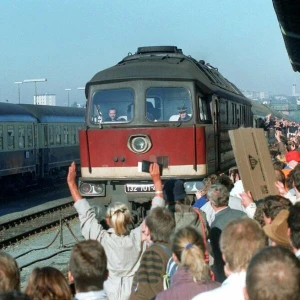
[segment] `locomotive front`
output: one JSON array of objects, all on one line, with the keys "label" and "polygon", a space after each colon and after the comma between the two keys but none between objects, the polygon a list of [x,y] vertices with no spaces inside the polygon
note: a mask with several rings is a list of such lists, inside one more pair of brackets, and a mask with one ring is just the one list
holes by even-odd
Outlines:
[{"label": "locomotive front", "polygon": [[198,62],[191,58],[184,55],[181,50],[176,47],[147,47],[139,48],[136,54],[127,56],[119,64],[98,73],[86,84],[87,109],[86,114],[86,128],[80,131],[81,177],[79,181],[79,187],[81,194],[85,197],[91,196],[100,197],[102,203],[108,203],[112,201],[130,201],[142,203],[151,200],[154,194],[152,182],[149,174],[140,171],[138,167],[142,161],[157,162],[163,166],[162,179],[179,178],[184,180],[186,191],[192,193],[197,190],[197,185],[202,178],[220,168],[223,161],[223,167],[228,167],[228,162],[232,163],[231,150],[230,146],[225,152],[228,157],[227,161],[220,159],[217,149],[220,135],[216,136],[217,125],[213,119],[215,108],[212,104],[217,90],[217,86],[212,86],[208,76],[202,71]]}]

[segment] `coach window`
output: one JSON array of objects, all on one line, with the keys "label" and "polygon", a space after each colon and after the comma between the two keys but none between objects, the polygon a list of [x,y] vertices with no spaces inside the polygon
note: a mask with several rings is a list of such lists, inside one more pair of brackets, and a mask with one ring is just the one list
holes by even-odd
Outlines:
[{"label": "coach window", "polygon": [[24,149],[25,147],[25,127],[23,126],[19,126],[18,129],[18,137],[19,149]]},{"label": "coach window", "polygon": [[133,119],[134,109],[134,92],[130,89],[120,89],[100,90],[95,92],[93,96],[90,108],[90,120],[92,124],[107,123],[107,124],[116,123],[125,123],[129,122]]},{"label": "coach window", "polygon": [[33,146],[33,134],[32,127],[33,126],[29,125],[27,127],[27,142],[28,148],[32,148]]},{"label": "coach window", "polygon": [[79,131],[83,128],[80,126],[79,125],[76,131],[76,142],[74,143],[79,144]]},{"label": "coach window", "polygon": [[54,145],[54,129],[53,125],[50,125],[49,128],[49,143],[50,145]]},{"label": "coach window", "polygon": [[75,126],[71,126],[70,131],[70,144],[74,145],[76,142],[76,130]]},{"label": "coach window", "polygon": [[154,88],[149,88],[146,93],[145,117],[148,121],[153,122],[176,122],[181,121],[185,122],[191,120],[193,112],[190,92],[186,88],[176,87],[156,87]]},{"label": "coach window", "polygon": [[15,136],[14,127],[12,126],[8,126],[7,131],[8,135],[8,139],[7,143],[8,145],[8,149],[14,149],[15,147]]},{"label": "coach window", "polygon": [[55,129],[55,141],[56,145],[60,145],[61,143],[61,128],[58,124]]},{"label": "coach window", "polygon": [[69,127],[65,126],[63,128],[63,142],[64,144],[68,144],[69,141],[68,134],[69,136],[68,132],[68,128]]},{"label": "coach window", "polygon": [[3,150],[3,128],[4,127],[0,126],[0,150]]}]

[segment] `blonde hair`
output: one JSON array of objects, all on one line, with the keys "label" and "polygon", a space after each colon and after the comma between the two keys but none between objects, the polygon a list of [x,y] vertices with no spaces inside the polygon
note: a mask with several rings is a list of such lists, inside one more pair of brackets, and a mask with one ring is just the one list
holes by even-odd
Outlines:
[{"label": "blonde hair", "polygon": [[205,261],[205,245],[202,237],[198,231],[192,226],[188,226],[177,230],[172,239],[172,250],[178,259],[178,265],[187,268],[192,277],[194,281],[201,281],[205,282],[210,280],[210,276],[209,267]]},{"label": "blonde hair", "polygon": [[125,204],[118,202],[115,203],[108,207],[106,214],[106,218],[110,218],[110,224],[114,229],[116,234],[120,236],[125,234],[127,231],[127,226],[130,222],[131,220],[131,216],[130,212],[128,208]]},{"label": "blonde hair", "polygon": [[3,251],[0,251],[0,293],[15,290],[20,290],[20,274],[18,266],[16,261],[12,256],[7,253]]}]

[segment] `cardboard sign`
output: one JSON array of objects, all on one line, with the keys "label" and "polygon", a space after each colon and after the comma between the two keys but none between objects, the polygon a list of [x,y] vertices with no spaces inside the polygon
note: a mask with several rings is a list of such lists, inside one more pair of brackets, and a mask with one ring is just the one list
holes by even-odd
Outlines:
[{"label": "cardboard sign", "polygon": [[275,185],[276,180],[275,173],[263,129],[245,128],[240,128],[238,129],[229,131],[229,134],[237,165],[243,184],[245,191],[250,191],[255,201],[270,195],[275,195],[279,194]]}]

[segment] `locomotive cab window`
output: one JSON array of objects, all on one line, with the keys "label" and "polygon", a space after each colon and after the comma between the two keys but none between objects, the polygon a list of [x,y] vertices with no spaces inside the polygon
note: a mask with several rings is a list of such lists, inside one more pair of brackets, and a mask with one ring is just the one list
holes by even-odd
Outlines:
[{"label": "locomotive cab window", "polygon": [[132,89],[118,89],[104,90],[96,91],[93,95],[92,102],[89,114],[91,123],[94,124],[104,123],[108,124],[115,123],[125,123],[129,122],[133,119],[134,109],[134,94]]},{"label": "locomotive cab window", "polygon": [[191,120],[193,112],[190,92],[186,88],[172,87],[156,87],[154,88],[149,88],[146,93],[146,103],[145,116],[148,121],[153,122],[176,122],[181,121],[185,122]]}]

